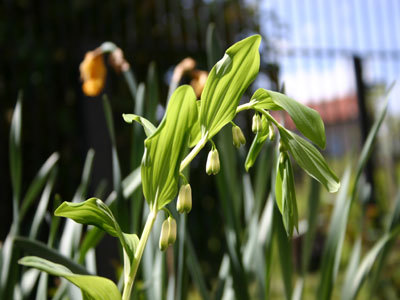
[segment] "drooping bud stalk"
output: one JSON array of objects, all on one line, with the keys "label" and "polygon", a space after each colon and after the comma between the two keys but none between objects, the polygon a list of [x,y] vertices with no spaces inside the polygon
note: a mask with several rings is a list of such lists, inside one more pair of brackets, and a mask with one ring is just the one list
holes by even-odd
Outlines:
[{"label": "drooping bud stalk", "polygon": [[159,245],[159,247],[161,251],[165,251],[167,249],[169,242],[169,228],[170,226],[168,220],[165,220],[162,225],[160,236]]},{"label": "drooping bud stalk", "polygon": [[240,148],[240,146],[245,144],[246,142],[246,140],[241,129],[237,126],[235,124],[232,128],[233,144],[236,148]]},{"label": "drooping bud stalk", "polygon": [[214,175],[218,174],[220,170],[220,164],[218,150],[216,149],[211,149],[208,155],[206,166],[206,173],[209,175],[213,174]]},{"label": "drooping bud stalk", "polygon": [[188,213],[191,211],[192,205],[192,197],[191,188],[190,184],[185,184],[187,185],[182,185],[179,192],[177,203],[177,211],[180,213],[184,213],[184,212]]},{"label": "drooping bud stalk", "polygon": [[283,140],[280,140],[279,143],[279,152],[280,152],[282,153],[287,151],[286,145],[281,141]]},{"label": "drooping bud stalk", "polygon": [[177,225],[175,219],[171,217],[170,216],[167,220],[169,225],[168,244],[168,245],[172,245],[176,240],[177,232]]},{"label": "drooping bud stalk", "polygon": [[255,113],[252,120],[252,130],[255,134],[261,131],[262,129],[262,122],[259,114],[257,113]]},{"label": "drooping bud stalk", "polygon": [[272,142],[275,138],[275,134],[274,125],[273,127],[272,123],[269,123],[269,138]]}]

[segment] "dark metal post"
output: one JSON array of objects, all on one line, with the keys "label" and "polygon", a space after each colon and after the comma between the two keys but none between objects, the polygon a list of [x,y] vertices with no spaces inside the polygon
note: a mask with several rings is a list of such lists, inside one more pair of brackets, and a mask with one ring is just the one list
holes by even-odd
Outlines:
[{"label": "dark metal post", "polygon": [[[368,113],[367,109],[365,96],[366,92],[366,87],[364,83],[363,78],[362,60],[359,56],[354,56],[353,58],[355,75],[357,92],[357,97],[359,113],[359,117],[361,137],[362,145],[364,145],[371,127],[371,122]],[[366,165],[365,170],[366,181],[370,184],[371,188],[371,193],[368,203],[375,203],[373,174],[374,174],[373,156],[371,156]]]}]

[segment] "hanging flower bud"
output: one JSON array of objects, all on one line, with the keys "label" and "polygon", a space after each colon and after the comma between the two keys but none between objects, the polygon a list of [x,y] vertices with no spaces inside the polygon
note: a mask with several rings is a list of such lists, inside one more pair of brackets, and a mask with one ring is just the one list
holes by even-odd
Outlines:
[{"label": "hanging flower bud", "polygon": [[281,139],[279,142],[279,152],[283,153],[281,152],[286,152],[287,150],[286,146],[285,145],[282,141]]},{"label": "hanging flower bud", "polygon": [[206,166],[206,173],[209,175],[213,174],[214,175],[218,174],[220,170],[220,164],[218,151],[217,149],[213,149],[209,152]]},{"label": "hanging flower bud", "polygon": [[258,113],[257,113],[253,116],[252,123],[252,130],[254,134],[255,132],[255,134],[261,131],[262,129],[262,122],[260,117]]},{"label": "hanging flower bud", "polygon": [[275,132],[274,127],[270,122],[269,125],[269,138],[272,142],[275,138]]},{"label": "hanging flower bud", "polygon": [[246,143],[246,140],[241,129],[237,126],[232,126],[233,145],[238,148]]},{"label": "hanging flower bud", "polygon": [[168,221],[169,220],[165,220],[162,225],[161,233],[160,234],[159,247],[161,251],[165,251],[167,249],[169,242],[169,237],[170,225]]},{"label": "hanging flower bud", "polygon": [[177,211],[180,213],[184,213],[184,212],[188,213],[191,211],[192,205],[192,197],[191,188],[190,184],[185,184],[187,185],[182,185],[179,192],[177,203]]},{"label": "hanging flower bud", "polygon": [[170,216],[167,220],[169,225],[168,244],[168,245],[172,245],[176,240],[177,232],[177,225],[175,219],[171,217]]},{"label": "hanging flower bud", "polygon": [[95,49],[95,50],[87,52],[84,59],[79,67],[81,76],[83,83],[82,87],[83,91],[87,96],[94,97],[100,94],[103,89],[105,84],[106,74],[107,73],[102,52],[100,48]]}]

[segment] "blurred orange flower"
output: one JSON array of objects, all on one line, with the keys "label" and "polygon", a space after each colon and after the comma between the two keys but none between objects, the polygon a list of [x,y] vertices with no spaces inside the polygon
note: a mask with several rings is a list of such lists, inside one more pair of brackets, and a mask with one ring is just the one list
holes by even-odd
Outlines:
[{"label": "blurred orange flower", "polygon": [[100,94],[104,87],[106,75],[106,68],[102,52],[96,49],[97,50],[87,52],[84,59],[80,65],[79,70],[80,68],[81,78],[83,81],[82,89],[85,95],[92,97],[94,97]]}]

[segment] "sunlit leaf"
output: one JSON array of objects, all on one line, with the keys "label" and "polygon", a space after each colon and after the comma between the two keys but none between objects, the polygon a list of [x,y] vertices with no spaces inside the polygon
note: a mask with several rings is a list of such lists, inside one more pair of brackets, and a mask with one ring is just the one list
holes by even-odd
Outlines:
[{"label": "sunlit leaf", "polygon": [[210,72],[201,96],[200,115],[200,125],[203,136],[207,131],[210,138],[216,134],[220,129],[234,118],[239,101],[246,89],[255,78],[258,73],[260,60],[258,48],[261,40],[260,35],[254,35],[236,43],[228,49],[222,59],[216,63]]},{"label": "sunlit leaf", "polygon": [[152,123],[145,118],[134,114],[122,114],[124,121],[128,123],[132,123],[134,121],[138,123],[143,126],[143,128],[147,137],[151,136],[154,132],[155,132],[156,128]]},{"label": "sunlit leaf", "polygon": [[260,109],[281,110],[282,109],[288,112],[293,121],[300,132],[321,148],[325,148],[326,140],[324,124],[318,112],[306,106],[283,94],[263,89],[258,89],[252,97],[250,103],[255,103],[251,106]]},{"label": "sunlit leaf", "polygon": [[177,194],[180,164],[187,149],[189,141],[191,128],[197,120],[197,112],[196,97],[192,88],[188,85],[184,85],[175,90],[170,99],[164,119],[152,136],[148,137],[145,141],[145,150],[142,161],[141,171],[141,175],[143,187],[143,192],[147,201],[151,206],[155,205],[160,209],[171,201]]},{"label": "sunlit leaf", "polygon": [[339,179],[337,177],[329,167],[323,157],[317,149],[311,144],[296,134],[292,132],[290,132],[283,128],[279,126],[279,131],[282,139],[287,146],[291,154],[298,164],[312,177],[324,185],[326,189],[330,192],[335,192],[339,189],[340,185]]},{"label": "sunlit leaf", "polygon": [[284,227],[285,227],[287,234],[290,238],[292,236],[294,227],[298,227],[298,217],[296,197],[294,183],[294,179],[293,172],[290,160],[287,156],[287,154],[281,153],[279,157],[278,162],[276,174],[275,189],[276,201],[279,209],[282,215]]},{"label": "sunlit leaf", "polygon": [[69,218],[80,224],[93,225],[102,229],[111,235],[119,238],[122,245],[131,260],[134,257],[136,241],[129,236],[131,235],[124,234],[121,229],[111,211],[100,199],[95,198],[91,198],[81,203],[64,202],[56,209],[55,216],[64,217]]},{"label": "sunlit leaf", "polygon": [[111,299],[116,300],[121,299],[121,295],[116,285],[109,279],[101,277],[89,275],[81,275],[72,273],[69,269],[62,265],[54,263],[45,259],[33,256],[28,256],[19,260],[19,263],[25,266],[36,268],[49,274],[65,278],[81,289],[83,298],[85,300],[107,300]]},{"label": "sunlit leaf", "polygon": [[246,171],[250,171],[249,170],[254,164],[265,142],[269,135],[269,128],[265,116],[262,116],[262,130],[256,134],[255,138],[254,138],[247,155],[245,163],[245,167]]}]

